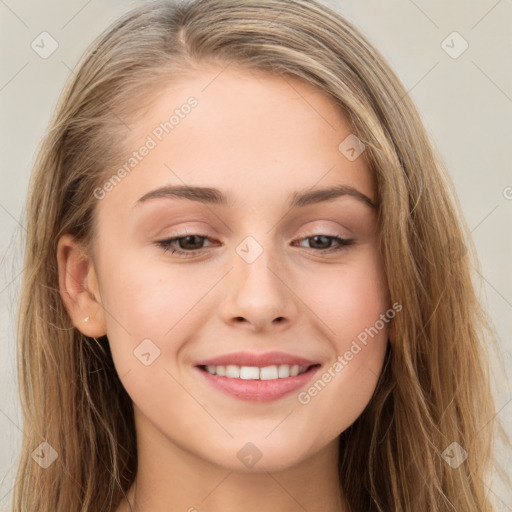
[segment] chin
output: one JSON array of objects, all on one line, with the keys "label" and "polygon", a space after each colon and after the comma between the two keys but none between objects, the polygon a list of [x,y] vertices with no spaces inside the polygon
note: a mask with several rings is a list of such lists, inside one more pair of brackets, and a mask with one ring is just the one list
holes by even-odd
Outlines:
[{"label": "chin", "polygon": [[[275,440],[256,439],[252,442],[248,436],[243,439],[231,440],[229,446],[225,446],[217,445],[219,451],[214,454],[208,454],[216,460],[211,460],[211,462],[236,472],[249,473],[259,473],[281,471],[293,467],[308,458],[309,454],[304,450],[305,442],[285,443],[283,438],[276,436]],[[226,453],[235,455],[226,457]]]}]

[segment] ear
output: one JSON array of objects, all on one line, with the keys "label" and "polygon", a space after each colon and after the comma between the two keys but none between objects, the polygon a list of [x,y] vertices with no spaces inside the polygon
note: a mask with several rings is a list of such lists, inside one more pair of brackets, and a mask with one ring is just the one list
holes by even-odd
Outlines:
[{"label": "ear", "polygon": [[59,239],[57,247],[57,256],[59,280],[59,290],[64,303],[74,325],[85,335],[91,337],[99,337],[106,334],[106,326],[104,310],[101,301],[96,274],[92,260],[85,252],[82,245],[70,234],[65,234]]}]

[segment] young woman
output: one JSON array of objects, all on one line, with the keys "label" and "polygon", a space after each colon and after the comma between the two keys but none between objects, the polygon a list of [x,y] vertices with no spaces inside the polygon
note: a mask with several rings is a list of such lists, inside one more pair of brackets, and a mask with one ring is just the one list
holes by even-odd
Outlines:
[{"label": "young woman", "polygon": [[19,370],[25,431],[13,511],[134,511],[352,511],[493,511],[488,491],[490,471],[494,466],[493,439],[499,425],[489,384],[485,347],[491,330],[474,291],[470,269],[476,256],[446,173],[403,86],[377,50],[344,18],[316,1],[238,0],[202,0],[180,3],[153,1],[126,14],[104,33],[87,52],[63,94],[36,162],[29,193],[24,283],[19,318]]}]

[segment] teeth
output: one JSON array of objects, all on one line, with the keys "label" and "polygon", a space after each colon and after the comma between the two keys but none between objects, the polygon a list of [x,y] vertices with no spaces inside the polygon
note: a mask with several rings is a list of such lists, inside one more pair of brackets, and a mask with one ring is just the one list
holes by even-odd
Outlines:
[{"label": "teeth", "polygon": [[259,378],[262,380],[266,380],[277,379],[279,375],[278,374],[278,370],[277,366],[268,366],[260,369],[260,374]]},{"label": "teeth", "polygon": [[257,367],[248,367],[242,366],[244,367],[240,367],[239,375],[241,379],[248,380],[260,379],[260,369]]},{"label": "teeth", "polygon": [[229,378],[239,378],[240,376],[240,367],[239,367],[235,365],[227,365],[225,371],[225,376]]},{"label": "teeth", "polygon": [[305,372],[310,366],[288,365],[273,365],[264,367],[248,366],[226,365],[227,366],[217,365],[209,365],[205,367],[207,372],[213,375],[222,376],[229,378],[239,378],[245,380],[272,380],[280,378],[286,378],[296,376]]}]

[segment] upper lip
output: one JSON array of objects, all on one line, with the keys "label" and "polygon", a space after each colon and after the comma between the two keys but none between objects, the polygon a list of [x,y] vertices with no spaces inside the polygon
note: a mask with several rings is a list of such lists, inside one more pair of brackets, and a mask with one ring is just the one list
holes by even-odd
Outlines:
[{"label": "upper lip", "polygon": [[196,366],[223,365],[251,366],[262,367],[276,365],[292,365],[307,366],[314,365],[320,363],[290,354],[278,351],[273,351],[260,354],[247,352],[239,352],[221,355],[216,357],[198,362]]}]

